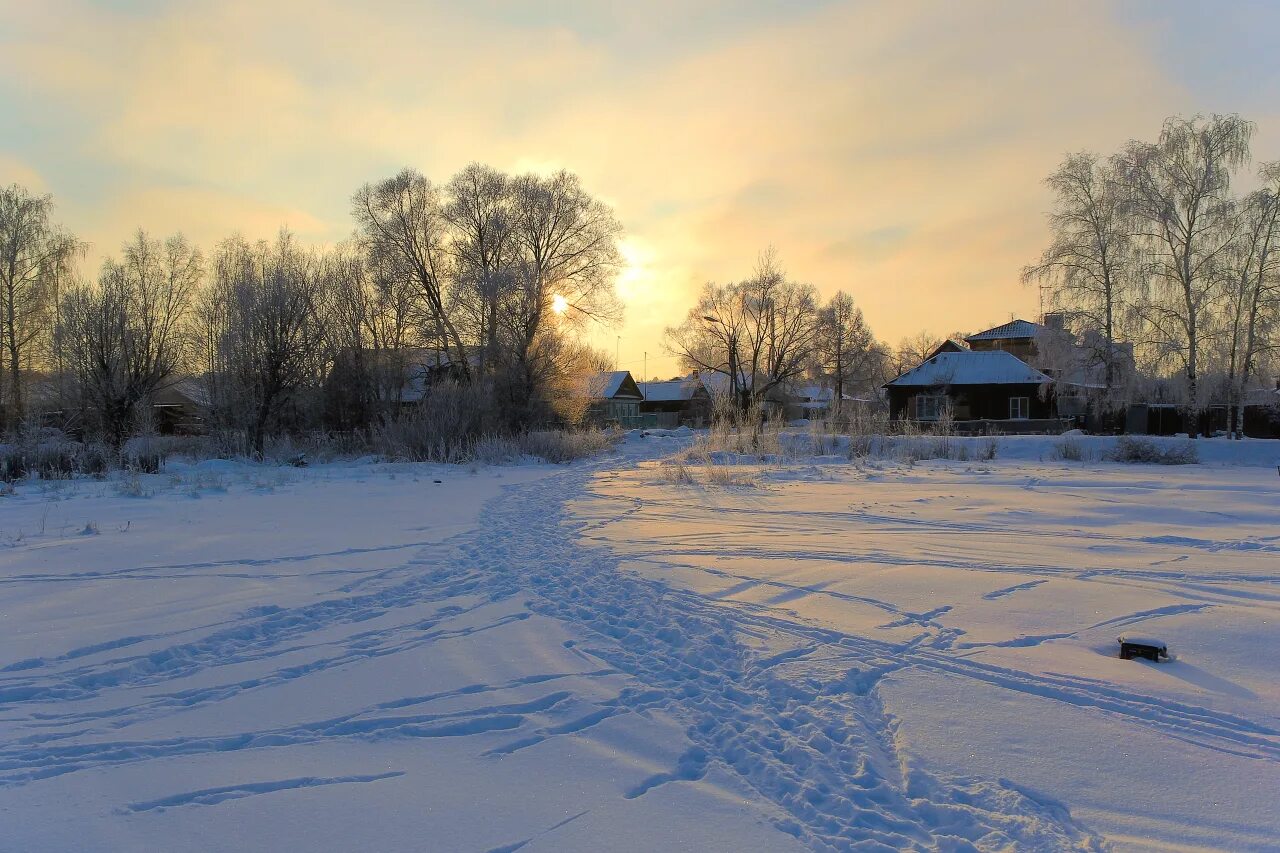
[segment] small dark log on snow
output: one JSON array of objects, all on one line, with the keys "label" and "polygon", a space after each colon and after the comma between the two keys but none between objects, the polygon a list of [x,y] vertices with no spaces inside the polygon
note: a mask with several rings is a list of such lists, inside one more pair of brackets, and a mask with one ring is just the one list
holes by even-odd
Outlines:
[{"label": "small dark log on snow", "polygon": [[1144,658],[1158,663],[1162,657],[1168,659],[1167,644],[1161,640],[1149,637],[1130,635],[1123,635],[1118,638],[1120,646],[1120,658],[1127,660],[1135,658]]}]

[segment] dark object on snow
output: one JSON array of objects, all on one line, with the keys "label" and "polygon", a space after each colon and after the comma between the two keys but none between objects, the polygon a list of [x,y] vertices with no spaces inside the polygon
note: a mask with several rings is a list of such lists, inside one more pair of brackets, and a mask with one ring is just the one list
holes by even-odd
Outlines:
[{"label": "dark object on snow", "polygon": [[436,484],[441,484],[442,482],[442,480],[436,479],[432,481]]},{"label": "dark object on snow", "polygon": [[294,467],[307,467],[306,453],[299,453],[290,457],[287,461],[288,464]]},{"label": "dark object on snow", "polygon": [[1120,658],[1126,660],[1137,658],[1147,659],[1158,663],[1161,657],[1168,659],[1167,645],[1162,641],[1154,638],[1123,635],[1118,638],[1120,645]]}]

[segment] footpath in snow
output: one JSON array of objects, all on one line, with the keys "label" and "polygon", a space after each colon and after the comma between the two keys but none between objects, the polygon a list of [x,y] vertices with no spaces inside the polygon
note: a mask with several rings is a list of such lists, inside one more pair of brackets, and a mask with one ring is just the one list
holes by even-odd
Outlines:
[{"label": "footpath in snow", "polygon": [[[632,437],[618,453],[590,463],[480,470],[404,465],[329,466],[298,472],[210,464],[120,485],[82,483],[0,499],[0,849],[43,850],[223,849],[654,850],[1266,849],[1280,831],[1280,708],[1275,659],[1250,649],[1276,644],[1280,485],[1273,468],[1202,466],[1172,468],[1016,460],[985,463],[852,463],[840,457],[744,471],[746,487],[668,482],[656,458],[681,449],[682,437]],[[1178,659],[1159,666],[1115,659],[1114,635],[1127,629],[1163,635]]]}]

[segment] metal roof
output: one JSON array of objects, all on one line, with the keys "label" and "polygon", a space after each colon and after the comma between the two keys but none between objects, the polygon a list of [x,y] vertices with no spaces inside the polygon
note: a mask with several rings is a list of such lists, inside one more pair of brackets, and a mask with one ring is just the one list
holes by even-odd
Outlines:
[{"label": "metal roof", "polygon": [[1035,337],[1045,328],[1041,325],[1020,319],[1016,319],[1002,325],[965,337],[965,341],[1007,339],[1030,339]]},{"label": "metal roof", "polygon": [[944,352],[936,355],[917,367],[907,371],[888,383],[885,387],[933,387],[947,385],[1030,384],[1040,384],[1053,381],[1051,377],[1033,368],[1008,352],[994,351],[975,352],[966,350],[961,352]]}]

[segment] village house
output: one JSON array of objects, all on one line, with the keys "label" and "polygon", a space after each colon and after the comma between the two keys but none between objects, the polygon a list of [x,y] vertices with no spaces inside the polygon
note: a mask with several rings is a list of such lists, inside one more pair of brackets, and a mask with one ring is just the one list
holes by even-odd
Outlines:
[{"label": "village house", "polygon": [[711,408],[711,398],[705,386],[694,373],[686,377],[665,381],[638,382],[642,396],[640,410],[644,417],[644,426],[671,428],[683,425],[700,428],[710,420]]},{"label": "village house", "polygon": [[615,425],[630,428],[642,426],[642,419],[640,405],[643,395],[629,371],[624,370],[599,373],[589,378],[587,382],[588,407],[587,412],[587,421],[600,426]]},{"label": "village house", "polygon": [[885,384],[889,399],[891,419],[930,423],[949,416],[959,430],[972,431],[991,429],[1006,432],[1061,432],[1065,424],[1057,416],[1052,393],[1053,379],[1007,351],[993,349],[984,351],[965,350],[940,352]]}]

